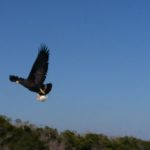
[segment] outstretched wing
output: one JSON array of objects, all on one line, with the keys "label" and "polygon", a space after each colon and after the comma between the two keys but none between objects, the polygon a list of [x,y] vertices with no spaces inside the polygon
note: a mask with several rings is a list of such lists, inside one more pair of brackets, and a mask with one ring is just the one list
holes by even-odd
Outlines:
[{"label": "outstretched wing", "polygon": [[42,84],[44,81],[45,80],[48,68],[48,67],[49,51],[47,46],[45,45],[41,45],[41,47],[40,47],[38,55],[33,65],[30,73],[28,77],[28,81],[29,80],[33,82],[38,85],[38,84]]}]

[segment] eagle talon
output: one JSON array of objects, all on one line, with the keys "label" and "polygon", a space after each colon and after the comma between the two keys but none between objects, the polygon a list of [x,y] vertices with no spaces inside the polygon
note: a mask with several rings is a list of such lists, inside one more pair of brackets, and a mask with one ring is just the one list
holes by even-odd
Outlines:
[{"label": "eagle talon", "polygon": [[40,92],[45,95],[46,94],[45,91],[40,88]]}]

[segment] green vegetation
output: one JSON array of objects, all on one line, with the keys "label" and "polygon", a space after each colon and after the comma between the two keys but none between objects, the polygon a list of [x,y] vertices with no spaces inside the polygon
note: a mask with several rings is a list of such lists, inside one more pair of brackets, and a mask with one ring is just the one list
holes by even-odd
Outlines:
[{"label": "green vegetation", "polygon": [[51,128],[47,126],[42,128],[36,127],[35,125],[31,124],[28,122],[23,122],[19,119],[18,119],[13,123],[8,117],[0,115],[0,150],[150,150],[150,141],[146,141],[132,137],[126,137],[110,138],[104,135],[100,134],[88,133],[84,135],[81,135],[75,132],[67,130],[63,132],[59,133],[56,129]]}]

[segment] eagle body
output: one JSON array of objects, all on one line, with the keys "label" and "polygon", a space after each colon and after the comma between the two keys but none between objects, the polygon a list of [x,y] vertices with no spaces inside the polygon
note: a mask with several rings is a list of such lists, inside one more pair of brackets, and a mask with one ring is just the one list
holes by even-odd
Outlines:
[{"label": "eagle body", "polygon": [[37,99],[41,101],[45,100],[47,98],[46,95],[51,91],[52,87],[52,83],[44,84],[45,78],[46,80],[46,76],[48,69],[49,52],[48,48],[44,45],[41,45],[38,55],[36,59],[28,76],[27,79],[22,78],[15,75],[10,75],[9,77],[10,81],[15,82],[20,84],[31,91],[34,92],[38,93],[38,95]]}]

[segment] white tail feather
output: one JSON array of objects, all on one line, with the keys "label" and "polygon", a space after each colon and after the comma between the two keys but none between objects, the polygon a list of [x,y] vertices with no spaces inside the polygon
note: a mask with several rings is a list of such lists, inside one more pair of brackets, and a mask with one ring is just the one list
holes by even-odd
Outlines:
[{"label": "white tail feather", "polygon": [[43,102],[47,99],[47,96],[45,95],[40,95],[38,94],[37,96],[37,100]]}]

